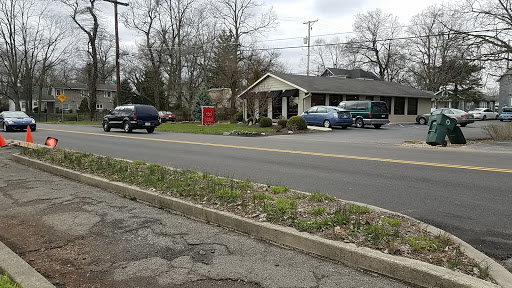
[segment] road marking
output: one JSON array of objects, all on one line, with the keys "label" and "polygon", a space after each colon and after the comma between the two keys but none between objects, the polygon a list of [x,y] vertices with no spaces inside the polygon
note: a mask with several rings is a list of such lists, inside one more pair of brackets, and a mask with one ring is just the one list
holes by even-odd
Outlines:
[{"label": "road marking", "polygon": [[508,173],[512,173],[512,169],[495,168],[463,165],[416,161],[381,158],[358,156],[335,154],[312,152],[267,148],[251,147],[232,145],[222,144],[206,143],[187,141],[178,140],[158,139],[142,137],[119,135],[114,135],[97,133],[52,129],[38,128],[41,130],[90,135],[109,137],[144,140],[175,143],[208,146],[239,149],[274,152],[294,154],[338,158],[361,160],[405,164],[427,166],[451,168],[473,170]]}]

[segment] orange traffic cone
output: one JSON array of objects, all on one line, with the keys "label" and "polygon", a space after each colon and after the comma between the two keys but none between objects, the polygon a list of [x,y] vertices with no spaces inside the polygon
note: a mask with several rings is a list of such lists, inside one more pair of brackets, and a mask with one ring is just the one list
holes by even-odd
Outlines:
[{"label": "orange traffic cone", "polygon": [[4,139],[1,135],[0,133],[0,147],[3,147],[8,145]]},{"label": "orange traffic cone", "polygon": [[58,141],[58,139],[51,137],[47,137],[47,139],[45,143],[46,146],[50,146],[52,148],[56,146]]},{"label": "orange traffic cone", "polygon": [[25,142],[34,143],[33,140],[31,133],[31,130],[29,125],[27,125],[27,131],[26,135]]}]

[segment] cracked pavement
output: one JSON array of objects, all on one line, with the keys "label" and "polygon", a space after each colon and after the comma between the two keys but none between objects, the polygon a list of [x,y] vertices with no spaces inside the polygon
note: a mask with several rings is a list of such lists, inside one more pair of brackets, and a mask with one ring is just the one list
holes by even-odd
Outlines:
[{"label": "cracked pavement", "polygon": [[103,190],[15,163],[9,157],[20,148],[10,146],[0,148],[0,240],[21,257],[57,287],[181,287],[405,287],[411,287],[406,284],[381,276],[350,268],[344,265],[271,244],[237,232],[184,217],[165,210],[127,199]]}]

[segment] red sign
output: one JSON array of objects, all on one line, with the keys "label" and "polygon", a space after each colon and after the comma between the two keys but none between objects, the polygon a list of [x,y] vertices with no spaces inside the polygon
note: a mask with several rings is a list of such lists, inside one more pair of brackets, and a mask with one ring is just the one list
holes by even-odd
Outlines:
[{"label": "red sign", "polygon": [[202,125],[214,125],[215,118],[214,115],[215,110],[213,106],[201,106],[202,112]]}]

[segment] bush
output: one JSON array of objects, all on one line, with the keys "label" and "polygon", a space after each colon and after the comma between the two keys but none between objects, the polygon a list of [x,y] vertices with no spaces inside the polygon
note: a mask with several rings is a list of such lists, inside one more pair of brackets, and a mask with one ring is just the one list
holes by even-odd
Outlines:
[{"label": "bush", "polygon": [[297,130],[306,130],[307,128],[307,124],[304,118],[300,116],[292,116],[287,122],[287,126],[288,130],[296,131]]},{"label": "bush", "polygon": [[243,120],[243,112],[238,112],[233,116],[233,120],[237,121],[238,122],[242,122]]},{"label": "bush", "polygon": [[287,126],[287,119],[282,119],[278,120],[277,124],[282,127],[283,127],[283,128]]},{"label": "bush", "polygon": [[259,120],[260,127],[271,127],[272,125],[272,120],[270,118],[266,117],[260,117]]}]

